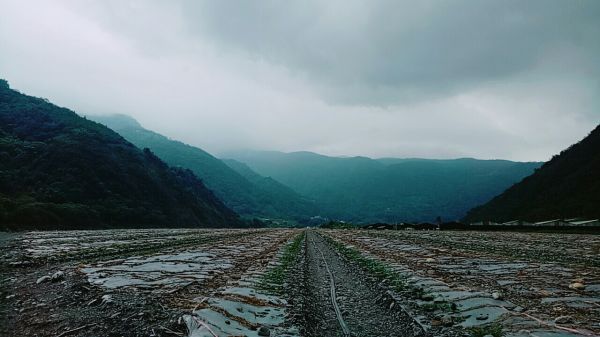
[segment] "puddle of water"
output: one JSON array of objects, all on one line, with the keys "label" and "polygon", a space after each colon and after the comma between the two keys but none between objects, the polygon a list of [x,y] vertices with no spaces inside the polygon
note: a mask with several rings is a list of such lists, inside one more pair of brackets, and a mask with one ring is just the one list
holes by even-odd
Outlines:
[{"label": "puddle of water", "polygon": [[276,305],[284,306],[288,303],[284,299],[274,296],[263,293],[257,290],[252,288],[240,287],[231,287],[222,292],[226,295],[237,295],[243,297],[256,299],[260,301],[272,303]]},{"label": "puddle of water", "polygon": [[204,309],[194,312],[196,318],[191,315],[185,315],[183,318],[187,326],[189,332],[188,337],[214,337],[207,327],[198,322],[199,319],[206,324],[217,336],[246,336],[251,337],[258,336],[258,331],[246,327],[234,320],[232,320],[219,313],[209,309]]},{"label": "puddle of water", "polygon": [[[483,307],[466,311],[461,313],[461,316],[467,318],[460,325],[463,327],[467,328],[479,326],[491,323],[497,320],[509,311],[505,309],[500,307]],[[482,316],[482,315],[488,317],[485,319],[479,319],[477,318]]]},{"label": "puddle of water", "polygon": [[285,311],[282,307],[262,306],[245,303],[241,301],[236,301],[224,299],[214,299],[209,301],[210,305],[228,313],[228,316],[233,316],[241,318],[253,324],[271,326],[275,326],[283,324],[285,316]]},{"label": "puddle of water", "polygon": [[498,307],[502,306],[508,308],[516,307],[513,304],[508,302],[486,297],[475,297],[477,298],[472,298],[461,300],[455,302],[459,310],[463,311],[486,306],[498,306]]},{"label": "puddle of water", "polygon": [[232,264],[227,260],[205,252],[186,252],[175,254],[164,254],[142,258],[136,257],[119,261],[101,263],[95,266],[89,266],[81,269],[88,277],[89,283],[112,289],[124,287],[136,287],[155,288],[159,290],[163,288],[171,288],[208,278],[210,273],[231,268]]},{"label": "puddle of water", "polygon": [[[226,289],[217,297],[212,298],[207,301],[208,307],[193,312],[193,316],[189,315],[183,316],[190,332],[189,337],[213,337],[204,325],[198,323],[198,319],[209,326],[211,330],[219,336],[258,336],[258,329],[262,327],[268,328],[273,336],[299,336],[296,327],[284,327],[286,314],[286,301],[276,296],[264,294],[250,288],[234,287]],[[234,294],[236,298],[227,297]]]},{"label": "puddle of water", "polygon": [[453,301],[474,297],[485,295],[486,294],[482,292],[468,291],[449,291],[445,292],[433,292],[432,294],[436,297],[438,297],[448,301]]},{"label": "puddle of water", "polygon": [[[259,329],[269,329],[269,336],[292,337],[300,337],[297,328],[286,325],[286,314],[287,300],[272,294],[267,294],[256,289],[256,283],[250,280],[258,280],[265,273],[265,269],[252,267],[233,285],[223,289],[212,297],[201,302],[207,307],[194,311],[191,315],[184,316],[189,333],[188,337],[215,337],[208,329],[218,336],[244,336],[251,337],[258,336]],[[266,271],[278,264],[278,253],[275,259],[267,264]]]}]

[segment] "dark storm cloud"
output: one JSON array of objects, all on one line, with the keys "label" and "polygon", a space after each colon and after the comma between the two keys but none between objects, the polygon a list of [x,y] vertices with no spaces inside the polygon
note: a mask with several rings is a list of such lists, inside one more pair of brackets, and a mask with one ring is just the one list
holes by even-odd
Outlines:
[{"label": "dark storm cloud", "polygon": [[136,118],[146,127],[215,153],[243,148],[291,151],[306,150],[335,155],[363,155],[375,157],[421,157],[442,158],[465,157],[545,160],[580,139],[600,122],[600,11],[600,1],[561,0],[379,1],[330,0],[326,1],[244,1],[58,0],[52,1],[0,0],[0,75],[20,91],[49,99],[83,114],[125,113]]},{"label": "dark storm cloud", "polygon": [[600,65],[600,1],[531,0],[487,1],[462,0],[444,1],[390,1],[184,1],[184,10],[191,28],[218,42],[252,56],[283,65],[313,80],[328,98],[342,102],[375,104],[400,102],[422,96],[452,94],[477,86],[481,82],[506,78],[533,69],[547,58],[551,58],[569,48],[571,55],[555,61],[554,67],[568,67],[599,76]]}]

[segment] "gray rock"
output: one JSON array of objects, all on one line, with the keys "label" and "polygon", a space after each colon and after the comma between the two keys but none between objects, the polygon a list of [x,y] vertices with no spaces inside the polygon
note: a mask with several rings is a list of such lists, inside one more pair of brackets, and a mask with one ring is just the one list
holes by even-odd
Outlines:
[{"label": "gray rock", "polygon": [[476,320],[487,320],[489,316],[488,314],[481,313],[476,316]]},{"label": "gray rock", "polygon": [[112,297],[113,296],[106,294],[108,295],[103,295],[101,299],[102,299],[101,303],[102,305],[106,305],[111,303],[113,302]]},{"label": "gray rock", "polygon": [[56,271],[51,277],[51,281],[53,282],[57,282],[63,279],[64,279],[64,272],[60,271]]},{"label": "gray rock", "polygon": [[502,293],[500,292],[493,292],[492,294],[492,298],[496,300],[502,300],[504,297]]},{"label": "gray rock", "polygon": [[45,276],[43,276],[37,279],[36,284],[38,284],[50,281],[51,279],[51,277],[47,275]]},{"label": "gray rock", "polygon": [[569,285],[569,288],[576,290],[583,290],[587,287],[582,283],[578,282],[576,282]]},{"label": "gray rock", "polygon": [[269,336],[271,335],[270,330],[269,328],[265,326],[261,326],[258,331],[258,336]]}]

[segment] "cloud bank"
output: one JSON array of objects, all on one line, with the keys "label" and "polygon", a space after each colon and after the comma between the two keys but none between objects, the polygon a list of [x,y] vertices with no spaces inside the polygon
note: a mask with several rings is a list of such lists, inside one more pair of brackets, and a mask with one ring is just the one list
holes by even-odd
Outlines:
[{"label": "cloud bank", "polygon": [[600,3],[596,1],[462,1],[272,1],[250,2],[208,1],[60,1],[54,2],[1,0],[0,5],[0,75],[21,91],[44,97],[84,114],[125,113],[137,119],[146,127],[217,153],[243,148],[291,151],[306,150],[335,155],[352,155],[443,158],[464,157],[544,160],[587,134],[600,120],[600,38]]}]

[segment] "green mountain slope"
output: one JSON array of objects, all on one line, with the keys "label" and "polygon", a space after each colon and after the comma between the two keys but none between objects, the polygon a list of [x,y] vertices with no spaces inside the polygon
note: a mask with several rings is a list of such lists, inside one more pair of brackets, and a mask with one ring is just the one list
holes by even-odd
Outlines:
[{"label": "green mountain slope", "polygon": [[169,167],[149,150],[140,150],[113,131],[104,126],[81,117],[70,110],[53,105],[44,99],[27,96],[9,88],[7,81],[0,80],[0,227],[16,229],[34,228],[39,229],[65,228],[136,227],[158,226],[165,227],[224,227],[242,225],[237,215],[225,206],[188,170]]},{"label": "green mountain slope", "polygon": [[89,117],[106,125],[116,131],[129,141],[141,148],[149,148],[167,163],[171,165],[190,169],[229,207],[242,215],[253,216],[283,218],[291,218],[302,221],[317,213],[313,204],[293,191],[274,180],[262,177],[255,173],[247,170],[235,170],[222,161],[199,148],[188,145],[143,128],[139,123],[130,117],[122,115],[113,115],[109,116],[95,116]]},{"label": "green mountain slope", "polygon": [[600,124],[583,140],[565,150],[546,163],[533,174],[510,188],[487,203],[470,211],[465,220],[470,221],[490,220],[499,221],[509,221],[515,219],[531,221],[536,221],[560,218],[600,218]]},{"label": "green mountain slope", "polygon": [[317,201],[325,210],[326,215],[343,220],[359,222],[432,221],[439,215],[446,220],[461,219],[469,209],[490,199],[524,177],[532,173],[542,163],[521,163],[499,160],[486,160],[464,159],[450,160],[396,159],[390,158],[378,160],[362,157],[344,158],[330,157],[308,152],[298,152],[292,153],[247,151],[228,155],[246,164],[253,170],[262,175],[271,177],[296,191]]}]

